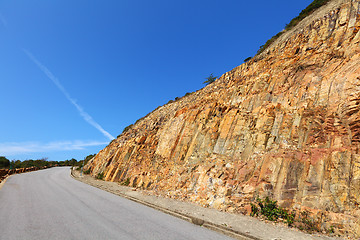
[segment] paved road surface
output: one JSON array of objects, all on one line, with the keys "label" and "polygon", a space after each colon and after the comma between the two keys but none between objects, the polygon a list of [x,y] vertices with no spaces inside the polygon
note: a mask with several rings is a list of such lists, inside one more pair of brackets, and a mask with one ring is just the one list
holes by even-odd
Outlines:
[{"label": "paved road surface", "polygon": [[6,240],[17,239],[51,240],[56,239],[114,239],[125,240],[136,239],[143,240],[150,239],[159,240],[163,239],[170,240],[180,239],[189,240],[193,239],[216,240],[230,240],[228,237],[163,213],[77,181],[69,176],[70,170],[67,166],[11,176],[0,191],[0,239]]}]

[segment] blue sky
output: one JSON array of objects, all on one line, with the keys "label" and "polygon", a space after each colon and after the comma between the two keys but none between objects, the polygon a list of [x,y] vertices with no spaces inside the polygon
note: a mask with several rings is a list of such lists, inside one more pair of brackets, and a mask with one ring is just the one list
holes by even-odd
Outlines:
[{"label": "blue sky", "polygon": [[26,160],[47,157],[51,160],[81,159],[102,149],[126,127],[153,110],[173,99],[202,88],[206,77],[213,73],[217,77],[243,63],[244,58],[255,55],[260,46],[268,39],[283,29],[285,25],[312,1],[287,1],[191,0],[109,0],[105,1],[91,0],[14,0],[10,1],[0,0],[0,81],[1,85],[0,104],[1,117],[0,132],[0,155],[12,159]]}]

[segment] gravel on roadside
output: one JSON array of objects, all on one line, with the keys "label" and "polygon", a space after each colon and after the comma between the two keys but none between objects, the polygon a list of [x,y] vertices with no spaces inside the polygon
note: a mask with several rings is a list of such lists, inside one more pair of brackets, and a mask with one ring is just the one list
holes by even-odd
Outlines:
[{"label": "gravel on roadside", "polygon": [[130,187],[120,185],[119,183],[100,180],[94,178],[89,175],[80,176],[80,172],[72,169],[71,175],[74,179],[106,191],[153,208],[182,219],[227,235],[237,239],[241,239],[245,240],[252,239],[276,240],[299,239],[303,240],[312,239],[342,239],[340,238],[330,237],[317,234],[308,234],[295,229],[280,225],[276,225],[272,223],[267,223],[251,217],[237,214],[222,212],[215,209],[205,208],[192,203],[157,196],[149,195],[144,191]]}]

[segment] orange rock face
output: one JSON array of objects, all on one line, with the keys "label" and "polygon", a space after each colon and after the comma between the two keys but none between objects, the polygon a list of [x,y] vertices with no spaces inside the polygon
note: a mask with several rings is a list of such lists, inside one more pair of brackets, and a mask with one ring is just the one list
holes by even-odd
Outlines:
[{"label": "orange rock face", "polygon": [[343,0],[320,17],[311,20],[308,25],[296,30],[286,38],[272,46],[264,53],[225,74],[214,83],[192,94],[157,109],[139,121],[129,130],[121,135],[93,158],[86,167],[95,175],[103,172],[107,181],[127,182],[134,187],[141,187],[166,196],[195,202],[205,206],[237,212],[248,212],[249,205],[255,198],[268,196],[276,200],[284,207],[296,209],[310,209],[323,214],[323,230],[333,225],[340,232],[355,236],[360,236],[360,91],[360,2]]}]

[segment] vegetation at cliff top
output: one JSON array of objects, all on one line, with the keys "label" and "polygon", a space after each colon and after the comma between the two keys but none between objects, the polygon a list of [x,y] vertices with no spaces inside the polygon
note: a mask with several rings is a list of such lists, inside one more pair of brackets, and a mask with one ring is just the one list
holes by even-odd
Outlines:
[{"label": "vegetation at cliff top", "polygon": [[[262,53],[265,50],[276,40],[285,32],[290,30],[298,24],[299,22],[312,13],[317,9],[329,2],[331,0],[314,0],[310,5],[303,10],[301,12],[298,16],[292,19],[289,24],[286,25],[284,30],[278,33],[270,39],[263,45],[260,48],[257,53],[258,54]],[[202,83],[207,85],[213,83],[218,77],[213,75],[213,73],[211,73],[209,77],[205,78],[207,80]],[[136,123],[144,118],[150,114],[150,113],[148,114],[142,118],[138,119],[134,124],[131,124],[123,129],[122,133],[119,135],[117,137],[131,129]],[[183,97],[177,97],[173,100],[169,100],[167,104],[180,100]],[[248,57],[243,61],[245,62],[249,61],[252,57]],[[185,96],[192,94],[193,93],[186,93]]]},{"label": "vegetation at cliff top", "polygon": [[244,59],[244,62],[247,62],[253,58],[251,57],[247,57],[249,58]]},{"label": "vegetation at cliff top", "polygon": [[292,19],[289,24],[286,25],[284,30],[278,33],[270,39],[263,45],[260,48],[257,53],[258,54],[262,53],[265,50],[276,40],[284,33],[287,31],[291,30],[293,28],[302,20],[311,14],[316,10],[330,1],[331,0],[314,0],[310,5],[303,10],[301,12],[298,16]]},{"label": "vegetation at cliff top", "polygon": [[219,77],[215,76],[213,76],[213,73],[211,73],[209,77],[205,78],[207,80],[202,83],[207,85],[212,83],[216,81],[215,80]]}]

